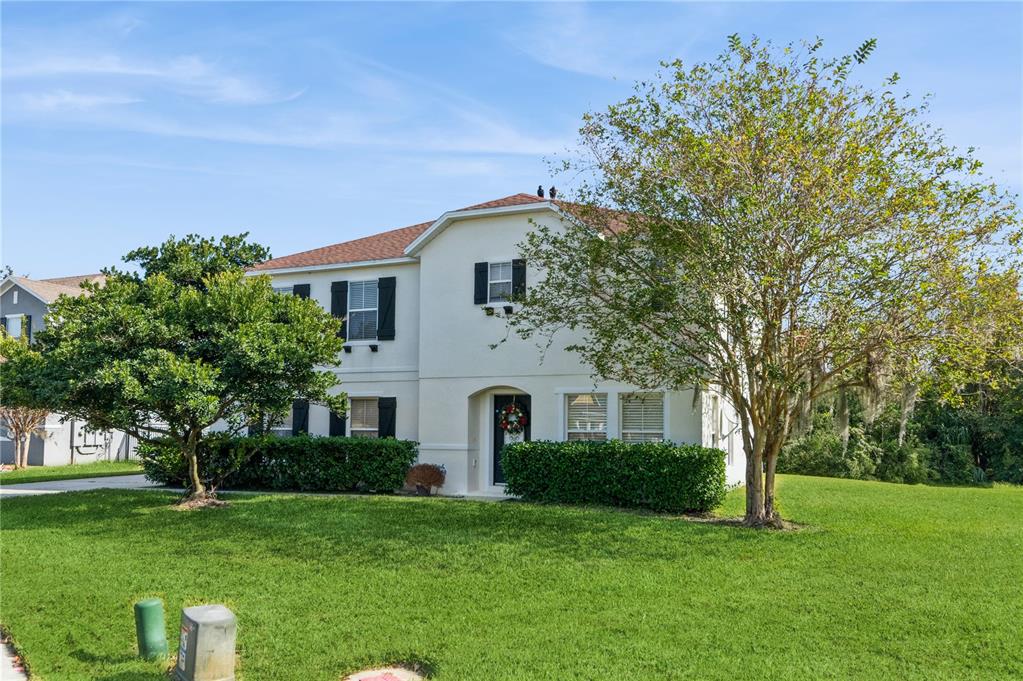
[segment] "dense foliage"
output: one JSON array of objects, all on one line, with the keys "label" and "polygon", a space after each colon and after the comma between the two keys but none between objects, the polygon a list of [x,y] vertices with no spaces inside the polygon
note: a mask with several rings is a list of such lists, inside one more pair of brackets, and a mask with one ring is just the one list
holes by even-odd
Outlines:
[{"label": "dense foliage", "polygon": [[[215,489],[319,491],[330,492],[365,491],[390,492],[402,488],[408,470],[416,460],[418,449],[416,442],[386,438],[319,437],[311,436],[279,437],[274,436],[230,437],[221,435],[207,438],[198,449],[200,469],[204,471],[204,484]],[[140,445],[139,453],[146,476],[152,481],[175,486],[188,486],[188,467],[173,442],[151,442]]]},{"label": "dense foliage", "polygon": [[128,253],[123,260],[139,267],[138,273],[108,269],[105,285],[85,285],[85,296],[59,298],[50,308],[45,329],[37,335],[40,362],[19,361],[12,373],[18,387],[44,406],[88,423],[93,428],[122,430],[142,440],[163,437],[175,441],[180,456],[191,464],[191,493],[196,500],[206,497],[196,451],[211,425],[222,421],[237,430],[268,415],[280,418],[298,398],[325,405],[342,413],[345,400],[333,389],[339,384],[334,371],[323,368],[336,363],[341,349],[340,322],[311,300],[274,291],[268,276],[249,276],[244,269],[268,257],[267,249],[247,241],[244,235],[213,240],[192,235]]},{"label": "dense foliage", "polygon": [[746,458],[747,524],[777,524],[773,477],[780,449],[801,428],[816,403],[845,388],[872,391],[885,382],[912,382],[915,372],[940,357],[950,376],[978,378],[977,351],[1012,316],[1001,311],[1018,262],[1019,216],[1014,197],[987,178],[972,149],[955,149],[929,121],[927,105],[899,91],[897,73],[874,86],[856,80],[857,68],[875,48],[872,39],[848,56],[824,57],[821,42],[785,48],[732,36],[721,57],[707,63],[671,62],[656,79],[638,84],[634,96],[584,118],[579,153],[564,163],[574,185],[562,224],[538,227],[523,246],[522,256],[548,275],[542,285],[529,287],[523,307],[509,322],[523,335],[548,338],[566,328],[583,336],[569,345],[599,376],[652,389],[718,389],[736,409]]},{"label": "dense foliage", "polygon": [[934,388],[924,391],[902,428],[900,404],[890,404],[873,420],[854,396],[849,411],[848,439],[845,443],[836,424],[833,405],[823,407],[815,414],[813,431],[785,446],[779,461],[779,471],[794,473],[908,483],[973,484],[988,482],[1023,483],[1023,365],[1007,365],[998,384],[971,384],[959,391],[957,400],[947,400]]},{"label": "dense foliage", "polygon": [[573,441],[569,442],[535,441],[511,444],[502,450],[502,464],[507,482],[507,491],[528,501],[555,503],[593,504],[650,509],[665,512],[708,511],[721,504],[726,492],[724,453],[720,450],[693,445],[675,445],[668,443],[628,443],[612,440],[605,442]]}]

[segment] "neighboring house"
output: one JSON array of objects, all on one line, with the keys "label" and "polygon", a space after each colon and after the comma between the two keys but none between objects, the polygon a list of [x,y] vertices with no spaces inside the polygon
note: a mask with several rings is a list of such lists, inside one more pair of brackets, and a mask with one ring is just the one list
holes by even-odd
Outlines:
[{"label": "neighboring house", "polygon": [[[130,458],[134,456],[134,440],[120,431],[91,432],[82,422],[71,419],[64,420],[60,414],[52,414],[47,418],[44,437],[33,436],[30,442],[28,460],[29,466],[58,465]],[[43,328],[48,307],[61,295],[78,296],[85,292],[79,287],[84,281],[102,282],[105,276],[97,274],[51,279],[31,279],[26,277],[10,276],[0,282],[0,321],[10,336],[27,338],[31,343],[36,333]],[[15,457],[15,444],[0,425],[0,462],[13,465]]]},{"label": "neighboring house", "polygon": [[543,353],[535,342],[508,335],[501,314],[515,311],[512,295],[542,281],[542,274],[520,259],[517,246],[538,223],[557,229],[567,216],[561,203],[524,193],[445,213],[439,219],[351,241],[272,259],[253,269],[272,276],[274,288],[313,299],[345,321],[346,343],[338,373],[351,402],[347,416],[341,418],[322,407],[297,402],[282,432],[362,436],[394,436],[420,442],[420,460],[446,466],[445,493],[502,493],[504,480],[497,454],[508,438],[499,425],[498,410],[514,401],[529,414],[526,439],[573,440],[664,440],[718,447],[725,451],[728,482],[735,485],[744,479],[745,461],[734,412],[722,397],[710,391],[663,392],[642,390],[619,382],[594,381],[589,368],[564,348],[579,336],[562,335]]}]

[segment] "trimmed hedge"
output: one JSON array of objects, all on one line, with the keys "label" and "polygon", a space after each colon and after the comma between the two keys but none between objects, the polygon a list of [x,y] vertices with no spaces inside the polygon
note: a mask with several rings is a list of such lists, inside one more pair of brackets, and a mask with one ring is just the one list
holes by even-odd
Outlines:
[{"label": "trimmed hedge", "polygon": [[[408,470],[417,458],[418,446],[415,442],[390,438],[315,437],[302,435],[293,437],[258,436],[232,438],[211,435],[201,443],[199,453],[200,469],[208,482],[220,489],[252,489],[310,491],[371,491],[390,492],[402,488]],[[176,446],[171,442],[141,443],[138,450],[146,477],[161,484],[188,487],[187,463]]]},{"label": "trimmed hedge", "polygon": [[726,492],[725,455],[721,450],[692,445],[674,445],[670,443],[629,443],[613,440],[605,442],[567,442],[535,441],[511,444],[502,449],[502,464],[508,492],[529,501],[553,503],[590,504],[643,508],[664,512],[709,511],[723,501]]}]

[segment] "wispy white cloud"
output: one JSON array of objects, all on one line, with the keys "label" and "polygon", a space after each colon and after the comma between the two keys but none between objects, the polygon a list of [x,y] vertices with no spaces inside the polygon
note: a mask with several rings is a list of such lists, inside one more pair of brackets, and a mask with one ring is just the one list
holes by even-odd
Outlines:
[{"label": "wispy white cloud", "polygon": [[[340,74],[338,90],[311,92],[311,101],[296,101],[300,92],[289,97],[277,96],[258,83],[214,68],[208,60],[193,56],[160,63],[131,60],[110,54],[91,58],[52,56],[14,64],[5,70],[4,77],[22,87],[35,88],[18,94],[4,115],[6,122],[37,125],[53,122],[66,127],[101,128],[162,136],[199,139],[232,143],[332,150],[346,146],[465,153],[541,155],[561,150],[570,138],[548,133],[536,134],[515,125],[499,110],[462,92],[376,61],[343,52],[330,53]],[[267,110],[176,106],[160,91],[152,95],[85,95],[65,88],[38,90],[44,85],[70,77],[90,84],[127,87],[135,82],[140,92],[151,92],[141,85],[155,79],[214,104],[276,101],[280,106]],[[139,107],[115,106],[144,101]]]},{"label": "wispy white cloud", "polygon": [[723,37],[724,31],[716,30],[720,19],[729,11],[725,3],[698,3],[659,6],[677,9],[677,20],[673,23],[665,20],[662,12],[651,18],[644,17],[644,5],[640,3],[617,5],[601,5],[598,13],[585,3],[550,3],[536,6],[535,13],[528,15],[528,20],[512,26],[505,32],[504,37],[508,45],[528,55],[538,62],[561,70],[610,79],[636,80],[651,77],[660,60],[682,56],[695,45],[713,33],[715,38]]},{"label": "wispy white cloud", "polygon": [[162,61],[133,60],[110,54],[95,55],[64,55],[33,57],[26,55],[9,60],[3,71],[3,77],[8,80],[46,80],[74,77],[91,77],[112,79],[141,86],[152,81],[179,93],[213,102],[240,104],[260,104],[292,100],[301,95],[301,91],[284,93],[275,91],[253,78],[228,72],[195,55],[185,55]]},{"label": "wispy white cloud", "polygon": [[93,109],[99,107],[133,104],[142,101],[140,98],[126,95],[94,94],[75,92],[59,89],[46,92],[30,92],[20,95],[21,101],[26,110],[34,112],[48,112],[62,109],[78,111]]}]

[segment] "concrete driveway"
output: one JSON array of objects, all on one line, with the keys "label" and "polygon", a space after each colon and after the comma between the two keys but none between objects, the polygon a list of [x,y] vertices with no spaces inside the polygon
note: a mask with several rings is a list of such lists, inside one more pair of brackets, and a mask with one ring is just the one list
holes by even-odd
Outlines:
[{"label": "concrete driveway", "polygon": [[0,497],[26,496],[98,489],[146,489],[160,487],[155,483],[150,482],[141,474],[102,477],[5,485],[0,488]]}]

